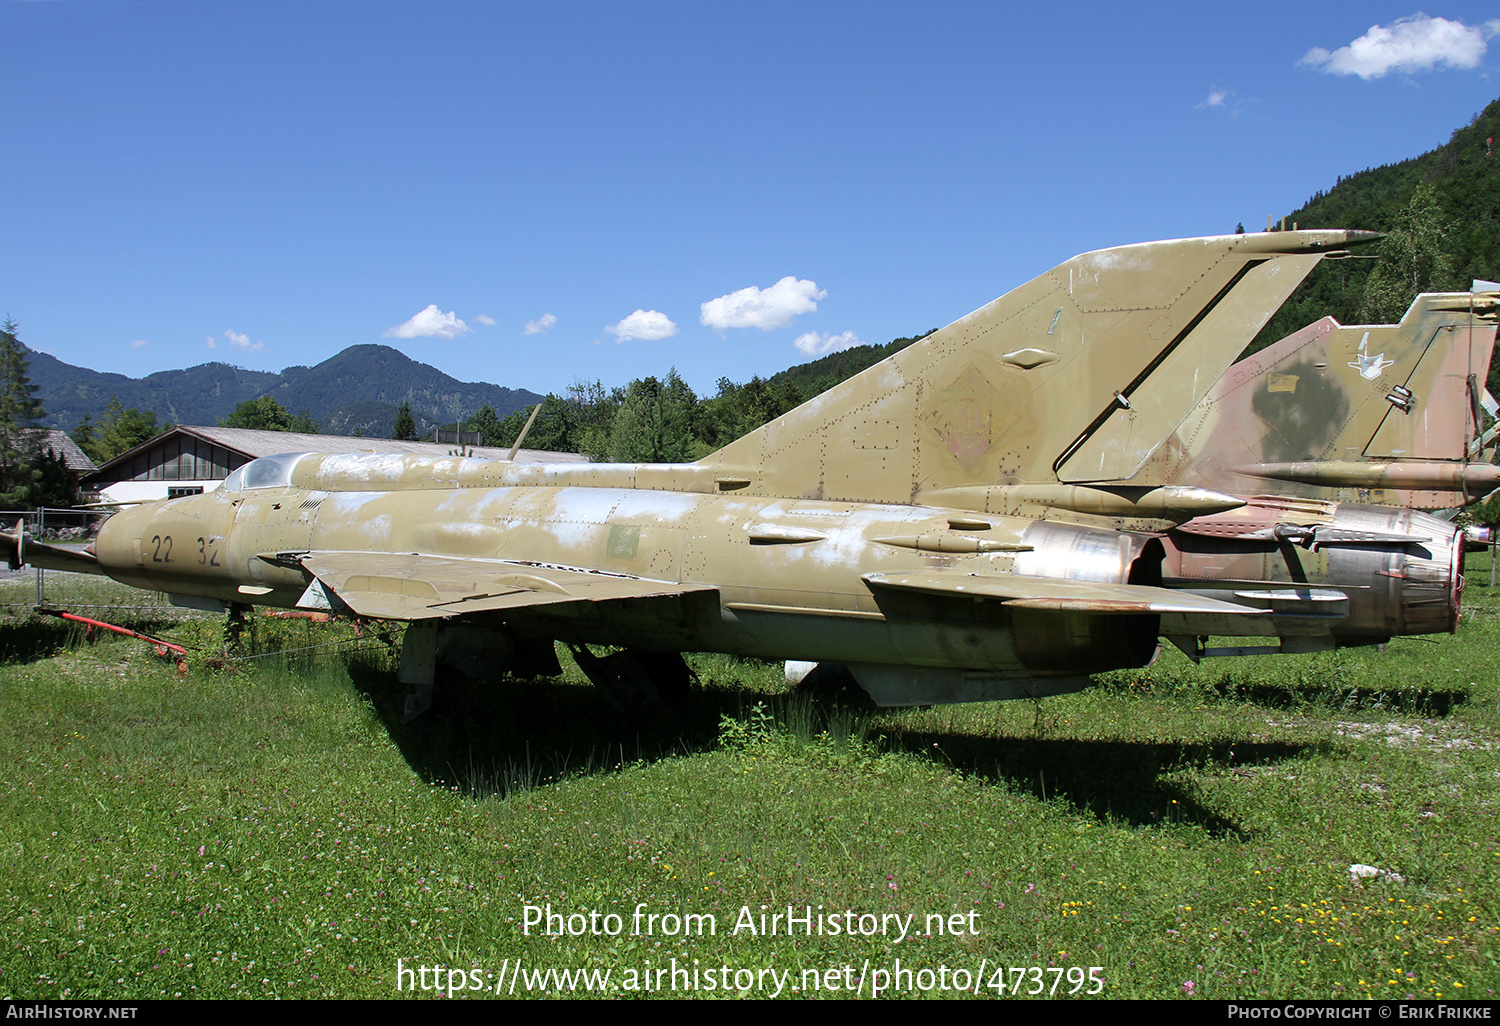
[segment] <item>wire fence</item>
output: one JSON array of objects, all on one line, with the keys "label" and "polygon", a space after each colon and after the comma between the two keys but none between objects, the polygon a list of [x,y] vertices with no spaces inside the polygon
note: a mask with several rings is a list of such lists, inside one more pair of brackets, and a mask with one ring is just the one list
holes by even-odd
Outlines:
[{"label": "wire fence", "polygon": [[[29,620],[39,611],[79,613],[106,623],[146,632],[147,640],[167,625],[202,618],[223,620],[223,614],[193,606],[173,604],[168,593],[136,588],[115,581],[109,576],[24,566],[9,570],[0,565],[0,615]],[[283,629],[267,639],[257,622],[262,619],[253,613],[240,624],[244,633],[232,636],[227,623],[222,639],[190,647],[195,657],[206,658],[219,666],[254,665],[266,659],[306,659],[333,652],[346,656],[358,653],[389,654],[392,650],[391,630],[355,622],[355,636],[316,640],[312,635],[299,645]],[[0,533],[13,533],[19,522],[27,537],[51,545],[82,550],[91,543],[110,511],[48,508],[36,510],[0,510]],[[265,610],[266,616],[299,616]]]},{"label": "wire fence", "polygon": [[25,523],[27,532],[35,537],[52,542],[63,542],[80,539],[91,539],[100,524],[112,514],[113,510],[93,510],[73,508],[40,508],[42,509],[0,511],[0,524],[10,531],[19,520]]},{"label": "wire fence", "polygon": [[[19,524],[28,536],[55,545],[82,548],[92,541],[102,523],[113,511],[66,508],[42,508],[31,510],[0,510],[0,528],[9,533]],[[46,584],[49,573],[55,575],[61,571],[47,571],[40,568],[29,568],[11,572],[11,578],[24,574],[34,574],[35,586],[34,602],[27,605],[46,606]],[[161,593],[142,592],[135,606],[148,609],[175,609]],[[104,603],[91,608],[119,608],[118,603]],[[9,602],[3,604],[11,608],[21,603]]]}]

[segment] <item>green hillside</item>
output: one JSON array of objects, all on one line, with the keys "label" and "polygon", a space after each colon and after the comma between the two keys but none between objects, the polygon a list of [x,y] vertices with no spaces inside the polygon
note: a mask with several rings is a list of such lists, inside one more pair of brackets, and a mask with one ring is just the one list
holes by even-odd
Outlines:
[{"label": "green hillside", "polygon": [[64,363],[52,356],[31,349],[28,354],[30,376],[46,411],[45,426],[70,430],[86,415],[97,421],[112,398],[117,396],[124,407],[144,410],[172,423],[213,424],[241,401],[254,398],[273,386],[280,376],[272,373],[251,371],[221,363],[207,363],[183,370],[163,371],[138,379],[119,374],[102,373]]},{"label": "green hillside", "polygon": [[[1500,103],[1498,99],[1453,133],[1448,143],[1421,156],[1342,177],[1328,191],[1315,193],[1307,203],[1287,215],[1286,223],[1302,228],[1352,228],[1386,232],[1389,236],[1370,249],[1380,252],[1380,260],[1354,259],[1326,262],[1315,270],[1256,338],[1247,352],[1253,352],[1330,313],[1344,324],[1388,322],[1398,319],[1418,291],[1467,291],[1473,279],[1497,280],[1500,268],[1500,154],[1490,155],[1489,139],[1500,134]],[[1496,372],[1492,369],[1491,390],[1495,391]]]},{"label": "green hillside", "polygon": [[916,336],[899,338],[883,345],[864,345],[835,352],[809,362],[793,366],[770,377],[767,383],[773,386],[791,385],[803,399],[811,397],[860,372],[930,334],[938,329],[934,328]]}]

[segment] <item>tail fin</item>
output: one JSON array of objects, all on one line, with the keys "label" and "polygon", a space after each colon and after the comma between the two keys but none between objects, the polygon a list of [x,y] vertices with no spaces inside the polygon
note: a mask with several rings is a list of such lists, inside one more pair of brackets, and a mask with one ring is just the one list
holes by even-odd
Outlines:
[{"label": "tail fin", "polygon": [[[1500,293],[1420,294],[1398,324],[1343,326],[1328,316],[1233,366],[1132,484],[1188,483],[1227,492],[1244,492],[1260,476],[1292,481],[1275,466],[1332,460],[1338,467],[1323,470],[1331,483],[1339,466],[1390,461],[1463,461],[1482,425],[1477,411],[1495,340]],[[1372,495],[1368,487],[1345,497],[1425,507],[1452,505],[1453,494],[1387,487]],[[1277,483],[1277,492],[1329,499],[1328,486]],[[1234,469],[1271,468],[1271,473],[1249,476]],[[1349,470],[1349,476],[1371,481],[1364,471]]]},{"label": "tail fin", "polygon": [[1242,348],[1319,260],[1344,246],[1378,237],[1372,232],[1302,231],[1213,237],[1131,245],[1079,255],[703,459],[721,485],[754,494],[904,504],[924,492],[969,485],[1072,483],[1130,478],[1194,407]]}]

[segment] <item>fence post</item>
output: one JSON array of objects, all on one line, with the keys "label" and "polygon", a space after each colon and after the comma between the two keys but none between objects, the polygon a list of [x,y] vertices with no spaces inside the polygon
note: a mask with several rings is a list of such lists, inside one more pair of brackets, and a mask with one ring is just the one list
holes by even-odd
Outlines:
[{"label": "fence post", "polygon": [[[45,571],[39,566],[36,570],[36,606],[41,608],[44,604],[44,577]],[[39,507],[36,513],[37,518],[35,535],[38,540],[43,540],[45,517],[45,510]]]}]

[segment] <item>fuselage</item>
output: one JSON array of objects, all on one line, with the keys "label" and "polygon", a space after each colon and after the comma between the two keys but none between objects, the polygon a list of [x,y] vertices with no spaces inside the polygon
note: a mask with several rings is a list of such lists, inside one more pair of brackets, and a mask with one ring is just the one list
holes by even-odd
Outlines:
[{"label": "fuselage", "polygon": [[215,492],[136,507],[107,520],[95,547],[107,574],[129,585],[230,602],[295,607],[303,598],[309,578],[292,557],[306,552],[417,553],[472,559],[480,576],[530,565],[626,576],[717,590],[714,616],[677,617],[657,606],[582,603],[489,615],[522,634],[667,651],[718,651],[755,657],[966,668],[1021,676],[1087,672],[1140,663],[1150,650],[1124,640],[1121,618],[1086,617],[1067,631],[1021,629],[1031,615],[990,602],[884,595],[867,585],[865,575],[962,568],[981,574],[1015,573],[1125,583],[1147,539],[1114,531],[933,507],[821,501],[716,493],[712,480],[697,482],[703,491],[609,486],[611,473],[638,483],[651,468],[554,468],[591,483],[548,485],[540,472],[477,460],[297,455],[282,457],[285,473],[268,474],[254,463]]},{"label": "fuselage", "polygon": [[[754,482],[697,465],[516,465],[484,460],[373,455],[284,454],[247,463],[213,493],[143,505],[107,520],[95,545],[100,569],[128,585],[230,603],[327,608],[360,589],[402,595],[396,620],[434,616],[527,638],[612,645],[657,652],[712,651],[755,657],[960,671],[1007,679],[1071,677],[1148,662],[1159,634],[1296,636],[1302,650],[1375,642],[1396,634],[1453,630],[1458,607],[1462,546],[1451,524],[1411,512],[1265,500],[1161,534],[970,509],[754,495]],[[1048,579],[1204,591],[1279,614],[1223,620],[1126,615],[1117,607],[1049,603],[1037,592],[1025,604],[964,592],[970,574],[975,581]],[[540,599],[453,605],[418,575],[416,558],[443,565],[450,596],[479,598],[537,587]],[[574,582],[601,577],[662,584],[598,601]],[[330,592],[313,568],[342,560],[345,574]],[[891,588],[881,582],[903,576],[928,575]]]}]

